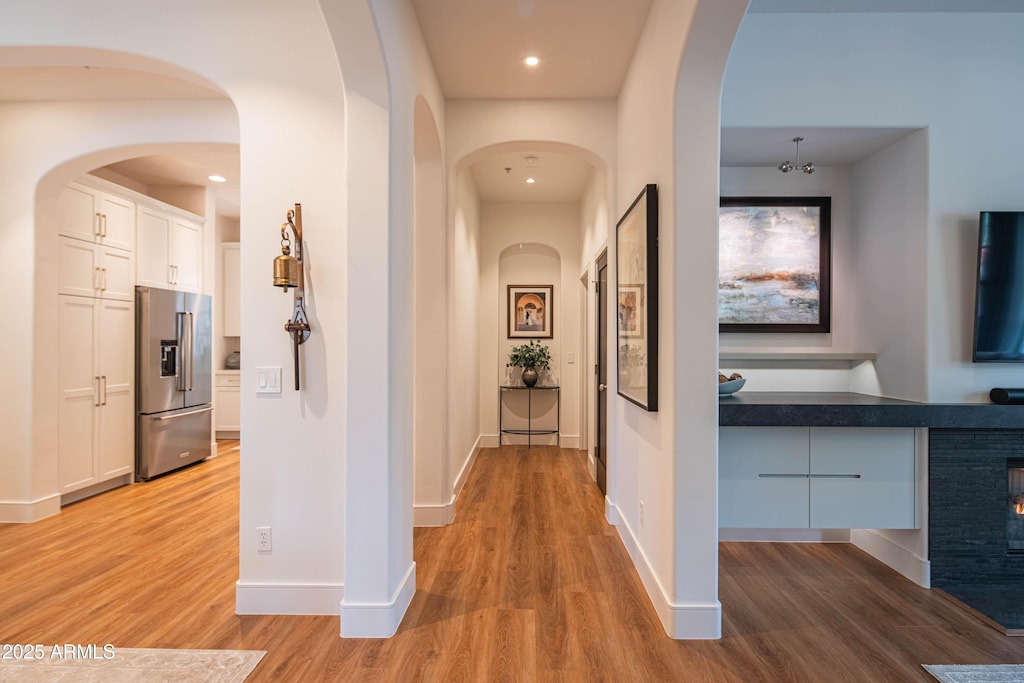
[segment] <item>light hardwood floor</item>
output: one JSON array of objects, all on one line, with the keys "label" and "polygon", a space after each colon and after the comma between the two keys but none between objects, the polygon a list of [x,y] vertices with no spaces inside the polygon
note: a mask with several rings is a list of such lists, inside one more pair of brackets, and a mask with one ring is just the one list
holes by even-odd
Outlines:
[{"label": "light hardwood floor", "polygon": [[724,609],[724,637],[718,641],[672,641],[663,630],[616,533],[603,519],[603,499],[587,475],[585,457],[577,451],[507,447],[482,451],[459,502],[455,524],[414,531],[419,589],[396,637],[382,640],[340,640],[338,617],[235,616],[234,594],[238,557],[238,442],[221,442],[220,457],[148,483],[126,487],[65,508],[59,516],[28,525],[0,525],[0,643],[111,643],[120,647],[229,648],[269,651],[249,681],[860,681],[930,681],[920,663],[1024,663],[1024,638],[1004,637],[940,597],[918,587],[849,545],[725,544],[721,546],[720,594]]}]

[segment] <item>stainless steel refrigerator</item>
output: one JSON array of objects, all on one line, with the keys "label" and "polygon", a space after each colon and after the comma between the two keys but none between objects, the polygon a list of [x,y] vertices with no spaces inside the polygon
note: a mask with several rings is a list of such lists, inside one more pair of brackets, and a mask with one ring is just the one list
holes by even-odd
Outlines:
[{"label": "stainless steel refrigerator", "polygon": [[209,296],[147,287],[136,287],[136,363],[137,385],[136,479],[145,480],[211,456],[212,394],[212,347],[211,302]]}]

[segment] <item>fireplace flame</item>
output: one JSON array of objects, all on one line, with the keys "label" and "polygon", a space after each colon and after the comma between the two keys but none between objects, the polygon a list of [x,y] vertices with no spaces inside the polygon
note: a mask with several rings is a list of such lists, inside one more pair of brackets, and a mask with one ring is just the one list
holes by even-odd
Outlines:
[{"label": "fireplace flame", "polygon": [[1015,512],[1019,515],[1024,515],[1024,499],[1018,498],[1014,505]]}]

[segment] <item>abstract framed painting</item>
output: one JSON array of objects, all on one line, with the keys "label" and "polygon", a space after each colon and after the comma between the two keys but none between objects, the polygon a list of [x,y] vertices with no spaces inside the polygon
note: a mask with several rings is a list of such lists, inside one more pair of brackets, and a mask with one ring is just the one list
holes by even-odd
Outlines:
[{"label": "abstract framed painting", "polygon": [[831,267],[831,197],[721,197],[719,214],[719,254],[718,311],[720,332],[800,332],[817,333],[830,331]]},{"label": "abstract framed painting", "polygon": [[508,338],[553,338],[553,285],[508,285]]},{"label": "abstract framed painting", "polygon": [[657,411],[658,399],[658,197],[656,184],[647,184],[616,225],[616,321],[618,360],[617,392],[622,397],[649,412]]}]

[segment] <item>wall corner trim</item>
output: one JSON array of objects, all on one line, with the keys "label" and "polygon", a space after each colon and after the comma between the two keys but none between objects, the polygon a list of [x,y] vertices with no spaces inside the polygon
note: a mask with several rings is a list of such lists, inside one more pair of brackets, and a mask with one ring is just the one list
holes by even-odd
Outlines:
[{"label": "wall corner trim", "polygon": [[240,580],[236,582],[236,614],[243,615],[268,614],[283,615],[337,615],[337,606],[344,593],[343,584],[285,584],[251,583]]},{"label": "wall corner trim", "polygon": [[687,601],[673,602],[669,597],[648,559],[641,549],[633,532],[626,521],[606,499],[606,516],[616,519],[615,525],[667,634],[674,639],[721,639],[722,611],[721,603],[717,598],[705,601]]},{"label": "wall corner trim", "polygon": [[32,501],[0,501],[0,523],[31,523],[60,513],[61,497],[58,493]]},{"label": "wall corner trim", "polygon": [[900,545],[877,530],[871,529],[851,530],[851,543],[923,588],[930,588],[930,561]]},{"label": "wall corner trim", "polygon": [[388,638],[395,634],[410,604],[416,589],[416,564],[413,561],[389,603],[347,603],[343,597],[340,602],[340,635],[344,638]]}]

